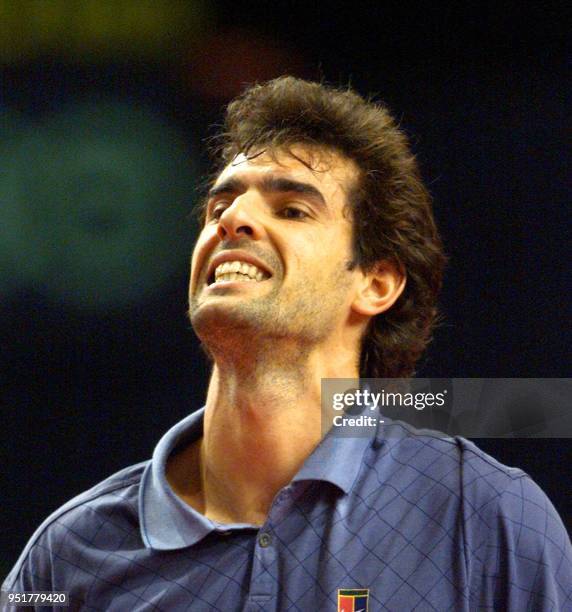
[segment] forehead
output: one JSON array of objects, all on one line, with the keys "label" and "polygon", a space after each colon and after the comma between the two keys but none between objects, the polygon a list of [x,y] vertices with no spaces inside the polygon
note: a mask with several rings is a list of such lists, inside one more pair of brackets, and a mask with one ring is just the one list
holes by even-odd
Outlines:
[{"label": "forehead", "polygon": [[246,156],[242,153],[238,154],[222,171],[215,180],[214,186],[230,178],[239,178],[247,183],[251,180],[255,182],[266,175],[275,175],[312,184],[322,191],[323,195],[328,198],[337,194],[346,195],[355,184],[359,174],[359,170],[355,162],[337,152],[318,147],[296,145],[287,150],[279,149]]}]

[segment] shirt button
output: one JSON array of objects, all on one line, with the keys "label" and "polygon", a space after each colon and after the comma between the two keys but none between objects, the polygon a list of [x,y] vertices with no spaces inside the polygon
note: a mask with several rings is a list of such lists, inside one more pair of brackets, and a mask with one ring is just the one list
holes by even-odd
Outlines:
[{"label": "shirt button", "polygon": [[270,535],[267,533],[263,533],[259,536],[258,540],[260,547],[264,548],[268,547],[272,543],[272,539]]}]

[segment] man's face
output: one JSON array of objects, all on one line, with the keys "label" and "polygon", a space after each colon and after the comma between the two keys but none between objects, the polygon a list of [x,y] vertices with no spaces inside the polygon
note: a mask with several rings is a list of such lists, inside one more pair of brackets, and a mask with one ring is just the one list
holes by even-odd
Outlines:
[{"label": "man's face", "polygon": [[196,243],[192,259],[189,295],[191,321],[199,337],[209,346],[209,340],[221,334],[239,336],[242,342],[254,342],[258,338],[290,338],[310,344],[322,341],[348,324],[357,272],[347,269],[351,258],[352,229],[349,216],[344,210],[349,190],[356,180],[358,171],[354,163],[338,154],[299,146],[293,150],[296,156],[310,163],[312,170],[291,155],[279,152],[274,160],[266,152],[249,160],[240,155],[220,174],[210,191],[205,224]]}]

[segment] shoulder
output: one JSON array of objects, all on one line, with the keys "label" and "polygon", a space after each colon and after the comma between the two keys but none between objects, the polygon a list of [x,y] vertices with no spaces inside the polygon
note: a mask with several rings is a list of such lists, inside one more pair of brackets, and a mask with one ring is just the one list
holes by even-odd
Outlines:
[{"label": "shoulder", "polygon": [[524,521],[563,525],[545,493],[523,470],[505,465],[486,453],[469,440],[462,437],[448,437],[437,432],[417,429],[398,421],[392,421],[383,433],[383,437],[371,465],[378,473],[378,480],[382,483],[390,478],[405,484],[410,489],[424,489],[433,493],[456,499],[466,531],[469,526],[475,531],[484,531],[488,535],[493,523],[501,519],[505,525],[519,526]]},{"label": "shoulder", "polygon": [[143,473],[149,460],[121,470],[67,502],[45,519],[28,542],[17,562],[3,584],[2,589],[50,590],[50,585],[33,582],[37,580],[45,581],[52,574],[54,558],[63,555],[71,557],[78,554],[91,543],[121,534],[123,540],[127,537],[138,537],[139,529],[138,507],[139,487]]},{"label": "shoulder", "polygon": [[547,495],[525,472],[504,466],[472,445],[470,458],[465,464],[465,489],[464,527],[468,566],[470,570],[472,599],[481,607],[501,606],[505,609],[572,610],[572,544],[563,522]]},{"label": "shoulder", "polygon": [[449,527],[457,530],[463,551],[464,569],[472,605],[480,609],[572,610],[572,548],[569,537],[560,517],[544,491],[522,470],[504,465],[480,449],[472,442],[461,437],[450,438],[412,428],[404,424],[392,423],[386,451],[395,465],[406,465],[417,473],[417,490],[427,490],[425,506],[433,515],[448,504]]},{"label": "shoulder", "polygon": [[471,599],[479,609],[527,609],[550,610],[572,609],[572,545],[561,519],[547,496],[537,484],[522,470],[504,465],[480,449],[472,442],[461,437],[446,437],[434,432],[418,430],[397,421],[391,423],[383,434],[384,440],[379,446],[378,457],[372,466],[384,472],[380,482],[387,482],[386,477],[399,486],[401,495],[406,495],[434,519],[438,517],[441,524],[446,524],[449,535],[454,529],[463,552],[464,568]]},{"label": "shoulder", "polygon": [[480,449],[472,442],[462,437],[451,437],[432,430],[417,429],[400,421],[389,421],[382,429],[379,436],[373,444],[374,449],[371,467],[380,474],[380,482],[393,479],[402,483],[407,482],[409,488],[429,489],[433,492],[457,498],[460,503],[465,503],[483,509],[490,503],[494,503],[507,486],[527,476],[522,470],[504,465]]},{"label": "shoulder", "polygon": [[504,489],[512,483],[529,478],[527,474],[520,469],[504,465],[480,449],[471,441],[459,436],[451,437],[432,430],[417,429],[400,421],[391,421],[382,429],[380,438],[373,444],[377,449],[376,464],[392,473],[400,468],[416,473],[419,484],[425,480],[442,483],[444,476],[449,483],[458,482],[457,491],[459,495],[468,496],[469,503],[473,499],[480,504],[497,499]]},{"label": "shoulder", "polygon": [[[397,509],[400,522],[407,518],[412,524],[421,523],[429,525],[433,531],[454,534],[459,541],[470,545],[484,535],[498,512],[510,512],[517,503],[518,482],[530,479],[522,470],[505,466],[462,437],[448,437],[435,431],[416,429],[401,421],[390,421],[384,425],[366,457],[362,495],[366,494],[378,510],[389,503]],[[532,499],[539,503],[538,494],[531,493]]]}]

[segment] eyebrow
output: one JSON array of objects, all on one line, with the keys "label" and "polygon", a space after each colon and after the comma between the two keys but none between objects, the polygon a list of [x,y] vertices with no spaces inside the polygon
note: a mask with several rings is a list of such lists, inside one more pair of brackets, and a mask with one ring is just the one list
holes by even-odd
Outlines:
[{"label": "eyebrow", "polygon": [[[308,183],[282,177],[269,175],[262,178],[259,184],[259,189],[264,192],[271,193],[296,193],[308,196],[315,200],[321,205],[325,206],[326,202],[322,193],[314,186]],[[207,194],[208,200],[222,194],[244,192],[249,188],[246,183],[235,177],[232,177],[212,187]]]}]

